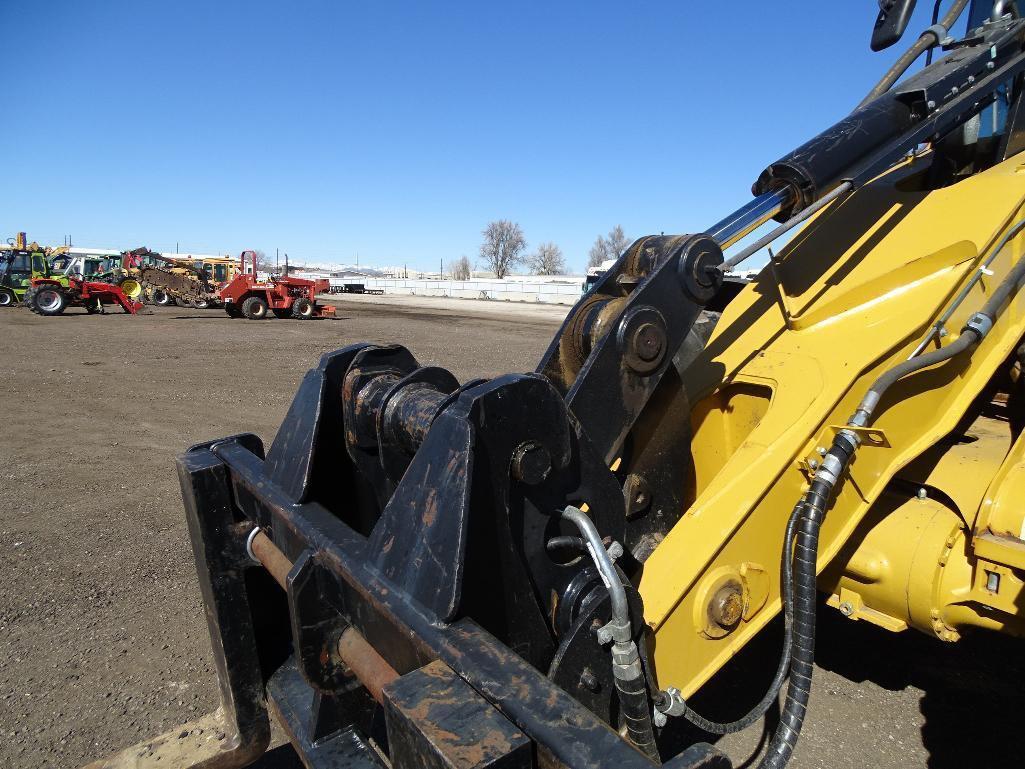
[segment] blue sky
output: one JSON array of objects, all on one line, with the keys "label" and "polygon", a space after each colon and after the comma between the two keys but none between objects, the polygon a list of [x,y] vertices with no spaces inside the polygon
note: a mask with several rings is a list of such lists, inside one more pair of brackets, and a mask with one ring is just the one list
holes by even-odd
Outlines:
[{"label": "blue sky", "polygon": [[7,115],[0,140],[0,235],[26,229],[31,239],[58,244],[70,233],[76,245],[235,253],[245,248],[287,251],[293,260],[351,261],[431,270],[464,254],[476,259],[482,227],[492,218],[519,221],[531,246],[550,240],[561,246],[571,266],[581,270],[594,237],[619,223],[631,238],[651,232],[699,232],[750,198],[749,186],[764,166],[848,112],[917,32],[928,26],[932,3],[920,2],[907,39],[894,49],[873,55],[867,47],[877,3],[863,2],[478,2],[91,2],[0,2],[0,29],[26,44],[6,47],[0,80]]}]

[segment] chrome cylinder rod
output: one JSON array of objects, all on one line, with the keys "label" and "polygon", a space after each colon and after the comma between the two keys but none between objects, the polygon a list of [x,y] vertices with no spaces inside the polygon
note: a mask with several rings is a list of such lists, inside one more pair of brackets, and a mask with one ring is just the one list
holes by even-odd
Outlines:
[{"label": "chrome cylinder rod", "polygon": [[706,234],[713,238],[723,250],[735,243],[791,205],[793,201],[793,192],[788,187],[760,195],[706,231]]}]

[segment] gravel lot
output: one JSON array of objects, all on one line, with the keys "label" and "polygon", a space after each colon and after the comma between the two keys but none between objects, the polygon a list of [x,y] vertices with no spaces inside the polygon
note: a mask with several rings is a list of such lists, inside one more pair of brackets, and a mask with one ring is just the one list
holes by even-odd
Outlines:
[{"label": "gravel lot", "polygon": [[[303,374],[323,352],[357,341],[404,342],[422,362],[447,366],[461,379],[533,368],[567,308],[392,297],[356,297],[339,301],[337,321],[233,321],[220,312],[163,308],[138,316],[69,314],[48,320],[18,309],[0,311],[4,437],[0,452],[5,513],[0,524],[0,767],[75,767],[200,715],[216,703],[214,675],[172,459],[192,442],[241,431],[254,431],[269,443]],[[1021,763],[1017,736],[1025,697],[1025,664],[1019,647],[1002,638],[978,637],[950,647],[912,633],[893,636],[827,612],[823,617],[816,689],[794,767],[919,767],[1004,766]],[[724,678],[720,700],[754,702],[757,671],[774,666],[778,648],[770,637],[744,655],[736,671]],[[737,760],[749,755],[758,742],[758,730],[722,742]],[[270,753],[260,766],[281,768],[298,765],[287,747]]]}]

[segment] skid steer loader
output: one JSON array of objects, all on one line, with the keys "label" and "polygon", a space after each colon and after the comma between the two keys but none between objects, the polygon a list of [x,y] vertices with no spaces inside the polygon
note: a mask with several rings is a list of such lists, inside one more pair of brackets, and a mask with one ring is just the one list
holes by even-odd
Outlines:
[{"label": "skid steer loader", "polygon": [[[219,711],[106,761],[101,766],[244,766],[264,752],[272,713],[308,767],[675,767],[732,767],[731,759],[707,742],[680,741],[693,724],[711,736],[747,728],[783,699],[759,766],[784,767],[798,742],[812,687],[816,613],[824,607],[891,633],[913,629],[950,643],[973,631],[1025,632],[1025,433],[1025,24],[1014,4],[955,1],[846,118],[765,168],[753,183],[754,200],[700,234],[641,237],[574,307],[534,372],[460,383],[446,369],[422,365],[403,346],[354,345],[326,355],[305,377],[271,446],[248,433],[196,445],[179,459],[178,469],[220,685]],[[785,639],[777,658],[763,660],[773,681],[759,701],[738,704],[734,719],[715,722],[692,706],[694,693],[782,612]],[[728,272],[790,230],[793,237],[725,307],[714,326],[705,313]],[[871,45],[883,49],[901,38],[913,2],[882,2]],[[936,61],[898,82],[915,59],[939,48]],[[773,218],[779,225],[746,247],[740,240]],[[967,33],[956,40],[950,30],[968,12]]]}]

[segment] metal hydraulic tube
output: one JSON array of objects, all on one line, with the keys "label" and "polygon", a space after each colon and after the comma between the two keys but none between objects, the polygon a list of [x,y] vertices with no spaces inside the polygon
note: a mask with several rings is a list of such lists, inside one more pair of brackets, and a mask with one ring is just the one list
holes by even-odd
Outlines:
[{"label": "metal hydraulic tube", "polygon": [[742,207],[706,230],[706,234],[713,238],[723,250],[735,243],[794,204],[796,197],[792,189],[785,187],[764,192]]}]

